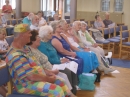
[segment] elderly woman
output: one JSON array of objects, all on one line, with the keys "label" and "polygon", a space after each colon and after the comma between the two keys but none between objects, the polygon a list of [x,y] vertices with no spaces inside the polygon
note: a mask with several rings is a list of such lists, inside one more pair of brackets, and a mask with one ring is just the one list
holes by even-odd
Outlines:
[{"label": "elderly woman", "polygon": [[32,52],[36,58],[40,63],[45,71],[46,72],[48,72],[50,76],[51,75],[57,75],[57,77],[63,78],[63,81],[64,79],[66,83],[70,90],[72,89],[72,88],[66,74],[62,73],[57,70],[52,70],[52,66],[50,62],[48,60],[47,56],[42,53],[37,49],[40,44],[41,39],[40,38],[39,36],[38,38],[38,32],[36,30],[32,30],[34,31],[31,31],[32,36],[30,38],[30,43],[27,44],[29,45]]},{"label": "elderly woman", "polygon": [[43,11],[38,11],[37,16],[38,14],[39,20],[39,27],[44,26],[47,24],[45,19],[43,18],[44,14]]},{"label": "elderly woman", "polygon": [[[41,38],[41,42],[39,47],[38,48],[39,50],[47,56],[49,61],[52,65],[55,64],[69,63],[69,60],[65,58],[61,58],[57,53],[57,52],[53,46],[52,45],[50,40],[52,39],[52,34],[53,30],[51,26],[45,26],[41,27],[39,31],[39,35]],[[77,74],[75,74],[69,70],[67,69],[63,70],[65,71],[61,71],[64,72],[66,74],[67,74],[68,77],[73,89],[72,90],[75,95],[76,93],[76,87],[75,87],[77,84]]]},{"label": "elderly woman", "polygon": [[[36,59],[35,57],[30,50],[26,45],[26,44],[30,42],[30,37],[31,35],[29,27],[27,24],[19,24],[14,27],[14,40],[12,43],[12,45],[7,53],[6,62],[9,68],[9,71],[12,78],[15,90],[20,93],[31,94],[39,96],[56,97],[64,97],[71,94],[70,90],[68,88],[61,79],[56,79],[55,76],[48,76],[48,74],[46,74],[41,65]],[[72,95],[71,97],[73,97]]]},{"label": "elderly woman", "polygon": [[[60,21],[56,22],[58,21],[55,21],[51,23],[52,28],[53,26],[54,32],[53,30],[54,35],[51,42],[54,47],[55,47],[58,52],[60,56],[67,57],[65,56],[70,56],[76,58],[74,57],[78,56],[83,59],[83,64],[84,62],[83,67],[83,71],[84,73],[88,73],[94,70],[98,67],[98,62],[95,55],[94,54],[94,53],[87,54],[87,52],[84,52],[82,49],[80,53],[80,51],[74,52],[70,49],[70,46],[66,41],[60,34],[61,34],[62,30],[63,27],[60,25]],[[90,58],[91,55],[93,59],[94,58],[96,60],[92,61]],[[64,28],[66,27],[65,25]]]},{"label": "elderly woman", "polygon": [[81,23],[81,29],[82,30],[78,31],[78,36],[84,45],[90,48],[91,51],[95,52],[98,58],[98,60],[100,64],[100,66],[98,67],[100,71],[104,71],[104,73],[109,73],[115,70],[113,70],[113,69],[105,67],[101,59],[101,55],[103,58],[105,56],[104,51],[103,49],[98,46],[98,44],[96,44],[95,40],[94,40],[86,29],[87,25],[83,20]]},{"label": "elderly woman", "polygon": [[98,15],[96,15],[95,18],[96,19],[94,23],[94,27],[99,30],[103,30],[101,29],[105,27],[105,26],[100,16]]}]

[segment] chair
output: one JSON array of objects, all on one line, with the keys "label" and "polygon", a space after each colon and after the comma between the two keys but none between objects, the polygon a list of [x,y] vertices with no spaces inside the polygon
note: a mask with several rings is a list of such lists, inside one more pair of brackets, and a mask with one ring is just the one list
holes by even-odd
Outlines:
[{"label": "chair", "polygon": [[84,21],[86,19],[79,19],[80,21]]},{"label": "chair", "polygon": [[14,39],[14,35],[10,35],[12,36],[8,36],[5,38],[7,42],[9,45],[10,46]]},{"label": "chair", "polygon": [[11,25],[11,20],[7,20],[7,25]]},{"label": "chair", "polygon": [[124,25],[120,26],[121,28],[120,27],[121,31],[128,30],[128,26],[127,25]]},{"label": "chair", "polygon": [[7,97],[42,97],[40,96],[29,95],[21,94],[14,92],[12,94],[13,89],[10,75],[9,74],[8,68],[5,64],[5,66],[0,67],[0,79],[1,77],[0,82],[0,86],[4,85],[4,84],[8,83],[8,90]]},{"label": "chair", "polygon": [[70,19],[70,16],[65,16],[65,19]]},{"label": "chair", "polygon": [[13,35],[14,31],[14,27],[7,27],[6,30],[7,36]]},{"label": "chair", "polygon": [[22,17],[21,19],[17,19],[17,24],[18,24],[22,23]]},{"label": "chair", "polygon": [[92,28],[94,24],[94,20],[90,21],[90,25]]},{"label": "chair", "polygon": [[12,21],[11,19],[11,24],[14,25],[18,24],[17,23],[17,19],[13,19]]},{"label": "chair", "polygon": [[[130,54],[130,30],[126,30],[124,31],[120,31],[120,39],[121,37],[120,42],[120,49],[119,58],[121,58],[123,52],[124,54],[125,52],[125,56],[126,55]],[[127,41],[123,41],[122,38],[128,38]]]}]

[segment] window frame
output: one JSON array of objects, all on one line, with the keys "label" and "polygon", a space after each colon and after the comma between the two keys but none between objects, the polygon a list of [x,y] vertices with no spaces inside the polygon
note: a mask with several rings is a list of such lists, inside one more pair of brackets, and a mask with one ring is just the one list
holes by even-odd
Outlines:
[{"label": "window frame", "polygon": [[122,0],[122,11],[116,11],[116,7],[115,9],[116,5],[116,0],[114,0],[114,12],[121,13],[123,12],[124,4],[124,0]]},{"label": "window frame", "polygon": [[[103,12],[109,12],[110,10],[110,0],[105,0],[101,0],[100,5],[101,3],[100,10]],[[104,1],[105,3],[105,1],[109,2],[109,7],[107,11],[105,10],[103,10],[103,9],[102,5],[103,7],[102,2]]]}]

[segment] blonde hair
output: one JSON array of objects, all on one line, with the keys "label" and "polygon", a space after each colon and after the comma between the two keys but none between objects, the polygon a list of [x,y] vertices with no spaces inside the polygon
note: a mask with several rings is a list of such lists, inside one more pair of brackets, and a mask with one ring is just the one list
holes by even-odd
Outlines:
[{"label": "blonde hair", "polygon": [[8,35],[6,33],[6,29],[4,28],[0,28],[0,34],[4,32],[5,35]]}]

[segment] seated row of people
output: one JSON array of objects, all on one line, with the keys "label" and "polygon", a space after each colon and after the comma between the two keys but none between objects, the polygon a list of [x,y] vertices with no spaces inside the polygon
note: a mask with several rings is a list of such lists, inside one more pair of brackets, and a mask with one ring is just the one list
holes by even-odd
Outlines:
[{"label": "seated row of people", "polygon": [[[78,72],[79,74],[84,73],[82,72],[87,73],[95,71],[97,67],[106,74],[113,71],[113,69],[105,67],[102,62],[100,56],[104,56],[104,50],[99,47],[98,46],[86,30],[86,23],[84,22],[75,21],[72,28],[70,28],[66,22],[67,21],[61,20],[59,21],[54,21],[50,23],[50,26],[41,26],[38,34],[36,30],[30,32],[30,27],[25,24],[16,25],[14,28],[14,40],[7,54],[7,56],[6,61],[9,66],[9,70],[11,75],[13,79],[13,83],[15,84],[15,88],[18,92],[27,94],[26,93],[26,89],[31,90],[29,91],[34,91],[33,94],[35,95],[48,96],[53,95],[63,97],[67,95],[71,95],[71,97],[75,97],[74,96],[69,90],[74,89],[77,84],[77,75],[72,73],[72,72],[68,70],[61,71],[67,74],[67,76],[64,74],[56,70],[52,70],[52,65],[55,64],[59,64],[67,62],[72,62],[79,65],[78,68]],[[67,56],[70,56],[77,59],[78,60],[73,61]],[[51,90],[51,86],[56,87]],[[28,44],[31,47],[29,47],[24,45]],[[87,44],[87,42],[88,41],[91,43]],[[49,86],[46,88],[43,86]],[[36,87],[35,89],[31,87]],[[40,39],[38,36],[39,33]],[[84,40],[81,38],[84,37]],[[83,65],[83,69],[82,71],[82,67]],[[58,85],[54,85],[54,83],[56,84]],[[62,83],[62,85],[60,84],[58,83]],[[43,91],[39,91],[42,89]],[[53,89],[57,88],[56,90]],[[64,59],[59,59],[62,58]]]}]

